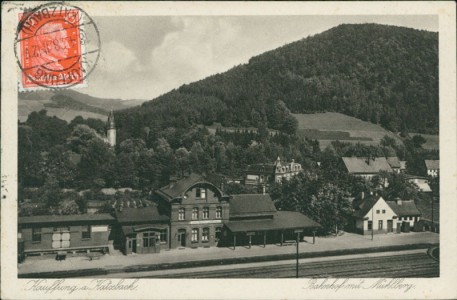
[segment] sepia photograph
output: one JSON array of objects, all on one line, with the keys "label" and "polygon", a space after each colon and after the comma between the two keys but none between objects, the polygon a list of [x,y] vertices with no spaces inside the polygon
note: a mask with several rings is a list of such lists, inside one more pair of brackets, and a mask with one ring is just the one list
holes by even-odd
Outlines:
[{"label": "sepia photograph", "polygon": [[[183,289],[190,289],[201,281],[174,281],[181,279],[239,279],[224,284],[261,285],[270,282],[298,285],[290,297],[285,287],[282,298],[304,298],[303,293],[325,292],[314,297],[351,298],[349,293],[377,291],[369,297],[442,298],[433,288],[433,279],[447,298],[452,288],[447,268],[455,265],[455,258],[447,260],[455,250],[455,171],[455,25],[451,32],[451,42],[443,42],[443,24],[451,16],[455,24],[455,3],[440,3],[451,15],[441,13],[439,4],[395,14],[367,3],[341,5],[347,13],[330,13],[302,3],[268,3],[263,14],[257,3],[238,3],[240,11],[222,12],[237,3],[192,3],[168,3],[10,2],[2,5],[2,14],[9,19],[7,50],[2,45],[2,64],[7,60],[12,69],[2,72],[2,93],[8,87],[8,100],[2,95],[2,222],[14,222],[8,233],[8,248],[2,247],[2,286],[12,273],[20,293],[44,297],[125,298],[131,290],[136,297],[150,299],[149,289],[183,282]],[[228,292],[183,293],[175,299],[240,298],[241,294]],[[265,292],[252,292],[251,299],[270,299]],[[152,297],[157,299],[174,298],[178,290]],[[15,143],[14,150],[6,151],[5,143]],[[9,257],[7,274],[4,262],[5,250]],[[454,47],[444,53],[443,44]],[[6,240],[2,226],[2,246]],[[14,107],[6,114],[5,105]]]}]

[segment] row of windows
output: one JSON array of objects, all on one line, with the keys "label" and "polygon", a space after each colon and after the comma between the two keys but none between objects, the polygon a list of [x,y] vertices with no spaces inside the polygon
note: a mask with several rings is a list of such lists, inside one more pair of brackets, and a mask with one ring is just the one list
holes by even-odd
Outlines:
[{"label": "row of windows", "polygon": [[[198,228],[194,228],[192,229],[191,242],[194,243],[200,242],[199,241],[199,234],[200,230]],[[209,228],[204,228],[202,229],[201,242],[209,242],[210,230]],[[222,231],[222,228],[220,227],[216,227],[216,231],[215,234],[216,240],[220,239]]]},{"label": "row of windows", "polygon": [[[193,220],[197,220],[199,217],[199,208],[194,207],[192,210],[192,218]],[[178,213],[178,220],[185,220],[185,209],[183,208],[179,208]],[[204,207],[202,211],[202,219],[209,219],[209,207]],[[222,207],[216,207],[216,218],[221,219],[222,217]]]},{"label": "row of windows", "polygon": [[[144,232],[143,235],[143,247],[150,247],[154,245],[155,233],[153,232]],[[165,228],[164,230],[161,230],[160,233],[158,243],[167,243],[168,241],[168,232]]]},{"label": "row of windows", "polygon": [[414,220],[414,217],[399,217],[399,220],[406,220],[404,221],[409,220]]},{"label": "row of windows", "polygon": [[[382,209],[382,214],[385,214],[386,212],[386,210],[384,209]],[[376,214],[380,214],[380,210],[376,210]]]},{"label": "row of windows", "polygon": [[[42,238],[42,233],[41,228],[32,228],[32,242],[41,242]],[[90,225],[89,225],[82,227],[81,234],[81,238],[84,239],[90,239],[92,230]],[[63,233],[70,232],[70,228],[68,227],[56,227],[53,229],[53,233]]]},{"label": "row of windows", "polygon": [[[379,220],[378,223],[378,229],[381,230],[383,229],[383,220]],[[372,221],[368,221],[368,230],[372,230],[372,223],[373,225]]]}]

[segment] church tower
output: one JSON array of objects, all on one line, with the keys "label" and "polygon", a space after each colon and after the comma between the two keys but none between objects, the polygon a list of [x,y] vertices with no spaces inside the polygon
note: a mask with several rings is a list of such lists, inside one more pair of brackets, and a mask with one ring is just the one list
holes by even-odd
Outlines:
[{"label": "church tower", "polygon": [[114,147],[116,144],[116,130],[114,118],[113,110],[111,110],[107,121],[107,132],[106,134],[108,142],[111,147]]}]

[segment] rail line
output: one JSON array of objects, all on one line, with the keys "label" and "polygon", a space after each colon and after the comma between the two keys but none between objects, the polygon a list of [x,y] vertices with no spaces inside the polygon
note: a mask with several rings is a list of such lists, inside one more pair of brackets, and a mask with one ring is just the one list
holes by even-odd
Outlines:
[{"label": "rail line", "polygon": [[[417,253],[413,254],[409,254],[349,259],[304,263],[300,263],[299,272],[299,277],[318,278],[347,277],[367,278],[382,277],[396,278],[401,277],[435,277],[439,276],[439,263],[430,258],[426,253]],[[222,270],[217,270],[186,272],[171,274],[151,275],[143,276],[150,278],[290,278],[295,277],[295,264],[283,264],[276,266],[266,266],[247,268],[234,268]]]}]

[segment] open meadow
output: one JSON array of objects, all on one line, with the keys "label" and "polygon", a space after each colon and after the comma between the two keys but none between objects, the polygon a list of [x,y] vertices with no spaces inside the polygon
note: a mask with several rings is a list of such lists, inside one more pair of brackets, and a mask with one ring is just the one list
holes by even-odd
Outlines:
[{"label": "open meadow", "polygon": [[292,114],[298,121],[298,133],[302,136],[319,141],[320,147],[323,150],[334,141],[338,140],[342,142],[359,143],[370,145],[378,145],[381,139],[386,135],[387,135],[396,139],[398,143],[402,143],[401,139],[395,134],[381,127],[381,126],[339,113],[329,112],[324,113],[304,114]]}]

